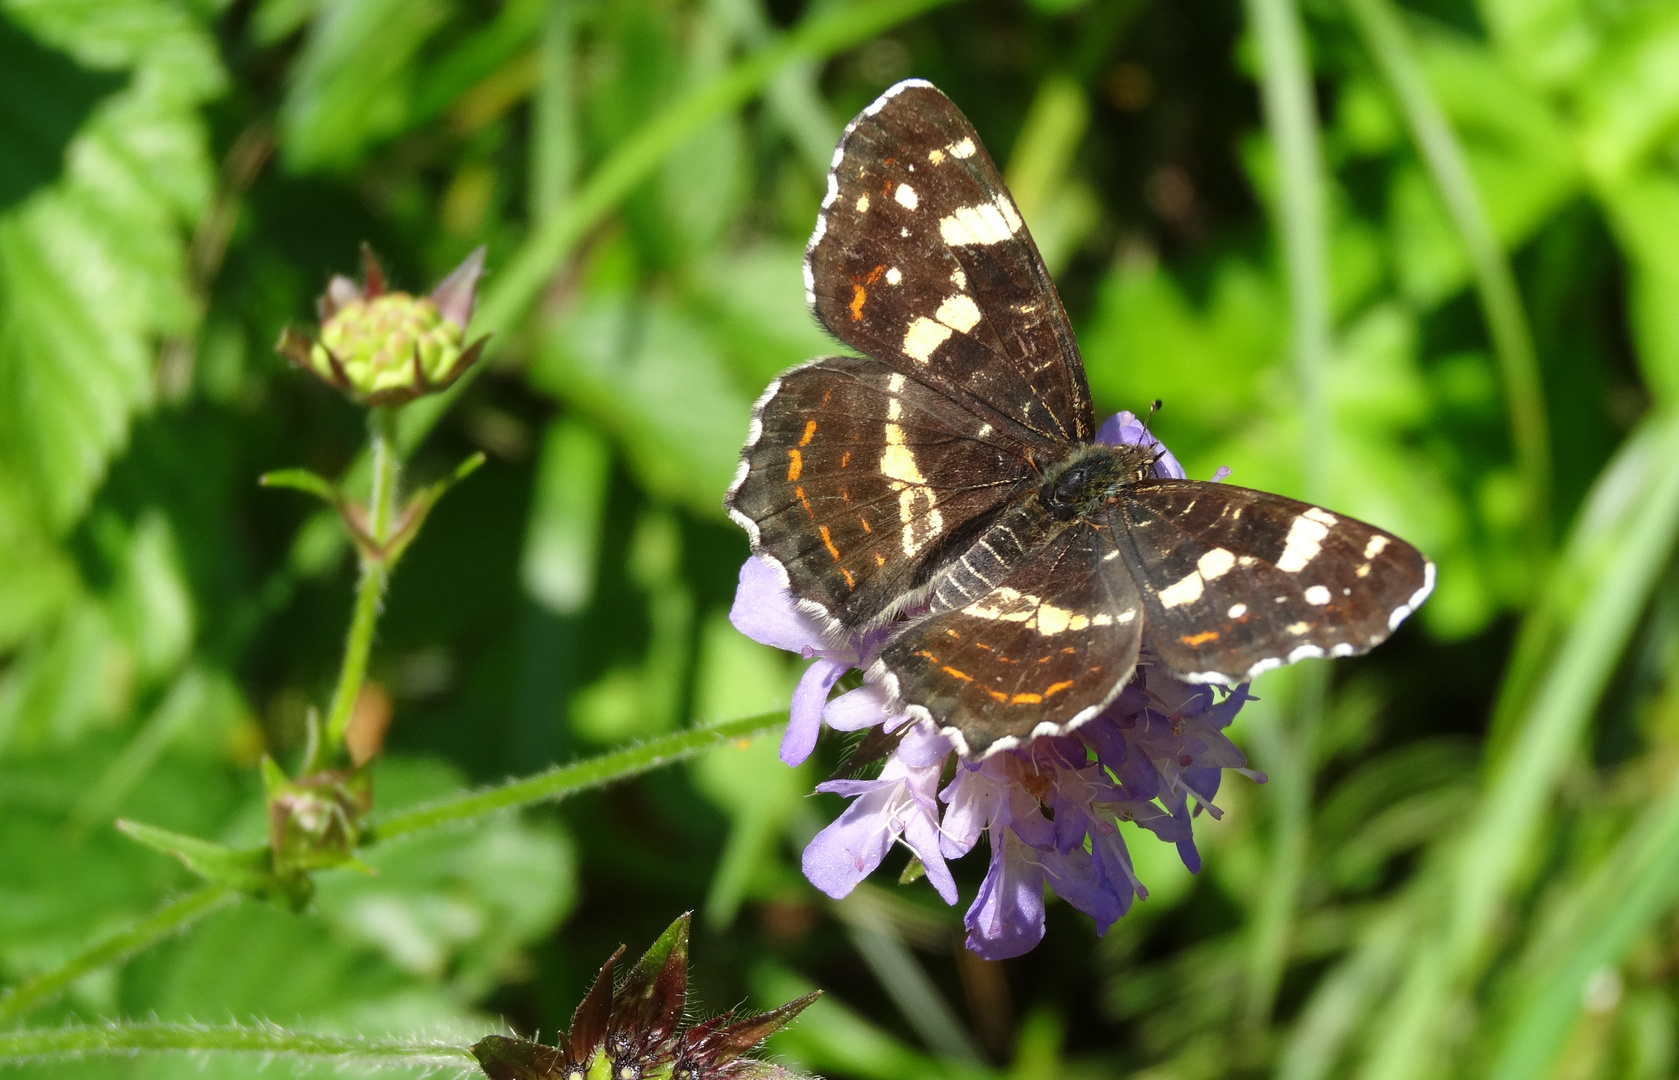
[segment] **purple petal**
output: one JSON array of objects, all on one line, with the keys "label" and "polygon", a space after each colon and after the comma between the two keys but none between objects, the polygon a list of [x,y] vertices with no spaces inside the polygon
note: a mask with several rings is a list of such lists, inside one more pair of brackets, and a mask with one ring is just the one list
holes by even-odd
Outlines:
[{"label": "purple petal", "polygon": [[813,618],[798,609],[790,593],[785,572],[775,561],[762,556],[748,558],[741,568],[736,595],[729,616],[732,624],[745,635],[763,644],[793,652],[823,648],[825,643],[820,624]]},{"label": "purple petal", "polygon": [[843,898],[880,865],[895,838],[891,803],[896,784],[863,795],[851,803],[840,817],[820,832],[803,851],[802,868],[807,879],[822,892],[835,899]]},{"label": "purple petal", "polygon": [[[942,770],[943,763],[954,749],[953,744],[930,724],[923,723],[918,725],[905,734],[895,753],[896,759],[911,769],[926,770],[937,766]],[[938,776],[935,771],[931,781],[936,786]]]},{"label": "purple petal", "polygon": [[779,752],[781,760],[790,767],[800,764],[810,756],[816,744],[828,695],[836,682],[851,666],[847,663],[819,657],[805,671],[792,696],[788,724]]},{"label": "purple petal", "polygon": [[928,881],[947,904],[954,905],[958,897],[957,888],[952,875],[940,853],[940,835],[936,812],[932,814],[920,813],[910,818],[906,823],[904,841],[922,862]]},{"label": "purple petal", "polygon": [[847,692],[828,702],[822,714],[823,721],[829,726],[837,730],[850,731],[862,730],[882,724],[893,715],[887,712],[885,691],[880,687],[872,684],[865,685]]},{"label": "purple petal", "polygon": [[[982,832],[990,826],[997,817],[999,807],[1006,804],[1005,783],[995,771],[984,767],[959,764],[954,778],[939,797],[949,805],[943,820],[940,848],[946,858],[960,858],[972,850]],[[987,762],[1001,760],[995,757]]]},{"label": "purple petal", "polygon": [[1122,897],[1101,872],[1091,854],[1079,848],[1065,853],[1056,851],[1042,853],[1041,859],[1044,872],[1053,891],[1078,910],[1092,917],[1097,925],[1098,934],[1103,935],[1128,907],[1132,896],[1128,888]]},{"label": "purple petal", "polygon": [[1098,433],[1096,441],[1109,445],[1133,445],[1144,446],[1159,452],[1160,456],[1156,463],[1155,473],[1158,478],[1184,479],[1187,475],[1179,462],[1147,429],[1142,421],[1129,411],[1122,411],[1103,423]]},{"label": "purple petal", "polygon": [[478,284],[483,275],[487,249],[481,245],[471,253],[446,277],[431,292],[430,297],[437,305],[441,315],[464,330],[470,319],[475,303]]},{"label": "purple petal", "polygon": [[982,958],[996,960],[1022,955],[1036,945],[1044,934],[1043,872],[1035,858],[1036,853],[1006,829],[994,829],[991,834],[993,849],[990,870],[964,920],[968,931],[966,946]]}]

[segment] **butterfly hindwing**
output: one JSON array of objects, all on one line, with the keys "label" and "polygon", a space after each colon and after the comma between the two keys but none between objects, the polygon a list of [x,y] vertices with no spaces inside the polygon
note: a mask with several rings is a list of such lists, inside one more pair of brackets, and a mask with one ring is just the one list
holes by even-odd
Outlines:
[{"label": "butterfly hindwing", "polygon": [[841,340],[967,405],[982,421],[1010,427],[1021,440],[1054,450],[1094,437],[1093,413],[1082,364],[1066,317],[1048,273],[995,166],[968,121],[951,101],[926,82],[911,79],[892,88],[854,120],[840,141],[819,220],[805,257],[808,300],[820,321]]},{"label": "butterfly hindwing", "polygon": [[900,704],[921,710],[959,744],[964,753],[978,755],[1082,722],[1111,700],[1135,669],[1144,621],[1141,600],[1130,575],[1119,562],[1111,530],[1082,522],[1060,529],[1010,568],[992,587],[961,606],[940,611],[909,626],[881,653],[874,670]]},{"label": "butterfly hindwing", "polygon": [[977,421],[952,401],[871,358],[836,357],[819,360],[786,373],[770,386],[754,410],[753,433],[744,450],[742,467],[725,505],[754,538],[754,549],[775,558],[786,570],[793,595],[821,606],[826,615],[853,630],[894,614],[902,598],[923,582],[923,568],[968,522],[981,518],[1010,497],[1026,467],[1026,450],[996,431],[976,436]]},{"label": "butterfly hindwing", "polygon": [[1310,657],[1357,655],[1381,643],[1432,589],[1435,568],[1410,544],[1368,524],[1282,496],[1221,484],[1183,480],[1154,480],[1132,485],[1121,493],[1109,518],[1143,598],[1152,646],[1168,667],[1191,681],[1234,683],[1252,678],[1264,670]]}]

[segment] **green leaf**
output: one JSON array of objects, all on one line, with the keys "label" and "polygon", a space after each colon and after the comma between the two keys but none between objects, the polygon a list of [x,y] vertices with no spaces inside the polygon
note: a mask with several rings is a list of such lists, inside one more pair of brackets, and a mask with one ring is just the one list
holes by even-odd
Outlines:
[{"label": "green leaf", "polygon": [[282,882],[271,870],[271,853],[267,847],[232,848],[124,818],[115,824],[119,831],[139,843],[177,859],[205,880],[257,896],[289,900],[296,906],[307,900],[306,890],[295,883]]},{"label": "green leaf", "polygon": [[28,485],[51,527],[61,531],[79,516],[104,472],[107,459],[124,442],[130,417],[152,402],[152,345],[156,335],[187,331],[196,317],[186,282],[185,232],[207,200],[214,176],[196,107],[222,85],[222,72],[210,34],[163,0],[121,0],[113,3],[15,4],[11,12],[31,33],[94,68],[134,70],[127,88],[101,101],[69,145],[63,178],[0,216],[0,446],[0,471],[11,471]]},{"label": "green leaf", "polygon": [[306,469],[293,468],[268,472],[259,477],[259,484],[266,487],[287,488],[315,496],[333,507],[337,507],[343,498],[342,494],[336,486],[324,478]]},{"label": "green leaf", "polygon": [[114,73],[87,70],[66,55],[47,48],[0,12],[0,129],[7,132],[7,152],[0,156],[0,210],[6,209],[57,178],[63,168],[64,151],[96,102],[121,87],[126,80]]}]

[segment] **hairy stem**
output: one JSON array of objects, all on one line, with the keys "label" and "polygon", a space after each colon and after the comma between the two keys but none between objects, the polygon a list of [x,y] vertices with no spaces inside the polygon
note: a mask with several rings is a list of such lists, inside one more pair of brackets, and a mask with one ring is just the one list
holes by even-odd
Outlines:
[{"label": "hairy stem", "polygon": [[131,1055],[138,1052],[253,1053],[289,1058],[328,1059],[373,1066],[461,1066],[475,1063],[469,1049],[440,1042],[373,1039],[294,1032],[271,1026],[170,1024],[153,1022],[76,1026],[0,1033],[0,1063],[64,1060],[94,1055]]},{"label": "hairy stem", "polygon": [[235,891],[221,885],[211,885],[167,903],[157,911],[87,948],[56,969],[38,975],[14,987],[0,999],[0,1025],[13,1020],[52,997],[83,976],[108,964],[125,959],[183,930],[236,898]]},{"label": "hairy stem", "polygon": [[578,762],[549,769],[533,776],[386,817],[371,824],[363,836],[366,845],[469,820],[493,813],[534,803],[557,800],[588,789],[603,786],[691,756],[724,742],[752,738],[786,722],[786,712],[776,712],[678,732]]},{"label": "hairy stem", "polygon": [[[391,566],[385,558],[365,549],[360,552],[361,574],[342,664],[328,716],[324,737],[305,773],[327,767],[333,761],[345,737],[364,678]],[[374,408],[370,416],[372,467],[372,480],[369,499],[367,533],[375,543],[383,545],[390,537],[399,467],[395,433],[394,409]]]}]

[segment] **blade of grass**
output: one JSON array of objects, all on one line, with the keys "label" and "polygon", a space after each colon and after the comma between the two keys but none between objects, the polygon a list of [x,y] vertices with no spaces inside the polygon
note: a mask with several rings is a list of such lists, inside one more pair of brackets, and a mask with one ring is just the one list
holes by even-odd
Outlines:
[{"label": "blade of grass", "polygon": [[1417,951],[1374,1050],[1367,1076],[1383,1080],[1419,1075],[1428,1065],[1419,1047],[1440,1047],[1449,1002],[1471,984],[1491,945],[1499,912],[1516,886],[1520,868],[1537,838],[1550,800],[1609,681],[1679,535],[1679,415],[1660,415],[1646,422],[1604,474],[1604,480],[1625,485],[1628,462],[1640,476],[1616,501],[1626,509],[1623,520],[1587,520],[1582,527],[1600,538],[1601,544],[1571,544],[1571,556],[1556,572],[1579,578],[1581,605],[1505,754],[1492,764],[1479,807],[1451,855],[1452,890],[1442,932],[1427,939]]},{"label": "blade of grass", "polygon": [[[1303,26],[1293,0],[1247,0],[1247,14],[1260,50],[1262,99],[1267,128],[1276,149],[1281,175],[1276,209],[1290,294],[1292,343],[1303,433],[1301,468],[1303,497],[1314,502],[1323,500],[1330,428],[1323,384],[1332,346],[1326,182]],[[1245,1015],[1250,1028],[1258,1029],[1268,1022],[1288,956],[1310,842],[1309,832],[1315,743],[1327,692],[1327,670],[1322,663],[1309,663],[1292,672],[1294,723],[1277,722],[1265,764],[1270,780],[1267,791],[1274,813],[1270,870],[1255,917],[1248,964]]]},{"label": "blade of grass", "polygon": [[756,736],[786,722],[785,711],[729,721],[708,727],[685,730],[497,786],[384,817],[370,825],[364,835],[364,846],[526,805],[565,798],[576,793],[630,777],[694,755],[719,743]]},{"label": "blade of grass", "polygon": [[1582,892],[1593,901],[1581,932],[1569,948],[1550,968],[1529,981],[1534,989],[1509,1027],[1492,1074],[1493,1080],[1509,1080],[1552,1075],[1584,1004],[1586,982],[1595,972],[1620,964],[1637,941],[1660,918],[1670,912],[1679,893],[1679,782],[1671,783],[1661,799],[1645,811]]},{"label": "blade of grass", "polygon": [[1361,36],[1392,92],[1469,256],[1478,293],[1504,381],[1511,430],[1526,497],[1533,572],[1542,571],[1551,543],[1551,451],[1545,403],[1535,348],[1515,278],[1492,227],[1461,143],[1432,93],[1405,25],[1390,0],[1345,0]]},{"label": "blade of grass", "polygon": [[257,1053],[273,1057],[297,1059],[327,1059],[367,1066],[470,1066],[475,1062],[467,1048],[434,1041],[373,1039],[294,1032],[271,1026],[171,1024],[167,1023],[114,1023],[0,1033],[0,1063],[63,1061],[99,1055],[130,1056],[138,1052],[215,1053]]},{"label": "blade of grass", "polygon": [[59,967],[22,982],[0,998],[0,1025],[10,1022],[58,993],[88,973],[138,953],[179,932],[237,898],[237,893],[221,885],[211,885],[169,902],[152,914],[105,938],[84,950]]},{"label": "blade of grass", "polygon": [[[488,279],[483,301],[473,323],[473,331],[506,335],[535,300],[548,280],[587,232],[643,181],[688,134],[716,115],[749,101],[789,64],[822,58],[855,46],[911,18],[948,3],[953,0],[864,0],[815,15],[792,31],[735,63],[717,78],[676,101],[618,144],[562,208],[540,221],[529,238],[499,272]],[[398,444],[405,453],[422,440],[483,364],[479,364],[445,393],[420,399],[402,411]]]}]

